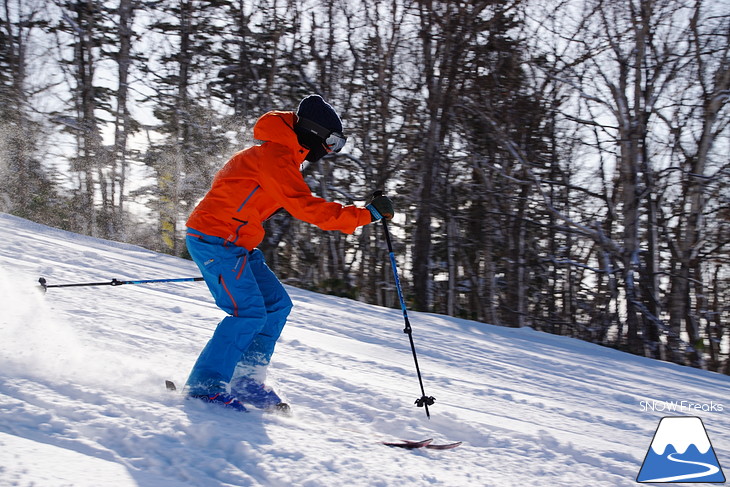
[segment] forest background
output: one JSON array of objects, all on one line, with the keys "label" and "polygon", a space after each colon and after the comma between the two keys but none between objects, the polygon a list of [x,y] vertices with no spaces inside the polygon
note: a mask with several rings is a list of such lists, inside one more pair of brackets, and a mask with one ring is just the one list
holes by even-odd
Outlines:
[{"label": "forest background", "polygon": [[[322,198],[361,205],[374,189],[386,189],[399,213],[391,226],[409,307],[492,323],[572,336],[634,353],[730,374],[730,126],[730,3],[726,0],[514,0],[510,1],[300,0],[0,0],[0,210],[59,228],[185,256],[184,221],[208,188],[213,175],[233,153],[254,143],[250,129],[261,114],[273,109],[294,110],[302,96],[322,94],[341,114],[349,140],[345,150],[302,169],[313,192]],[[267,222],[267,236],[261,247],[274,271],[289,284],[387,306],[397,305],[381,228],[371,224],[352,236],[323,231],[279,213]]]}]

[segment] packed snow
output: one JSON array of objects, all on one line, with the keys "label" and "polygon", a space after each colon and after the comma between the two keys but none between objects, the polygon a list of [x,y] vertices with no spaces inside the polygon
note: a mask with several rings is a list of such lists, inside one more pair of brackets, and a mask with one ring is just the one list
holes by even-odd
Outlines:
[{"label": "packed snow", "polygon": [[[254,412],[241,413],[165,391],[166,378],[182,386],[192,365],[222,316],[202,282],[48,289],[42,294],[37,281],[42,275],[50,284],[198,276],[194,263],[133,246],[76,235],[0,213],[0,486],[420,486],[443,485],[486,486],[633,486],[660,419],[666,416],[701,416],[721,465],[730,466],[730,377],[639,357],[573,339],[535,331],[494,326],[432,314],[409,312],[427,395],[435,396],[431,420],[414,403],[421,395],[400,311],[288,287],[295,306],[269,370],[269,380],[294,408],[292,417]],[[396,449],[381,445],[381,441],[433,438],[435,443],[463,441],[463,446],[450,451]]]}]

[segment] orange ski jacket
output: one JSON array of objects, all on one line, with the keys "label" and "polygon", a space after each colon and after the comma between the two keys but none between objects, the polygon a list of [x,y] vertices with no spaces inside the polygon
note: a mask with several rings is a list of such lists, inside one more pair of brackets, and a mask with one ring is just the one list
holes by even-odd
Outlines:
[{"label": "orange ski jacket", "polygon": [[370,223],[372,219],[369,210],[353,206],[345,206],[313,196],[300,171],[300,167],[309,151],[301,146],[293,129],[296,118],[295,112],[273,111],[263,115],[254,125],[254,138],[264,143],[238,152],[216,174],[209,191],[192,212],[187,222],[188,227],[204,234],[220,237],[233,244],[251,250],[260,244],[264,236],[263,222],[281,208],[287,210],[293,217],[315,225],[324,230],[338,230],[344,233],[353,233],[357,227]]}]

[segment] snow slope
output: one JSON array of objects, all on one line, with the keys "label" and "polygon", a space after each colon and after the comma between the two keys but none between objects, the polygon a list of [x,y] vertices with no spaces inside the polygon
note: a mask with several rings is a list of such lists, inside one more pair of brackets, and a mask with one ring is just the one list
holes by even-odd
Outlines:
[{"label": "snow slope", "polygon": [[[280,341],[269,376],[294,408],[293,418],[257,413],[242,414],[189,400],[164,390],[165,378],[181,384],[222,314],[214,305],[203,282],[52,289],[45,295],[38,291],[38,276],[55,283],[198,276],[194,263],[132,246],[71,234],[0,213],[0,485],[41,486],[400,486],[404,485],[529,486],[632,486],[661,417],[679,414],[647,409],[645,405],[677,401],[701,405],[700,410],[685,408],[684,414],[701,416],[721,465],[730,466],[730,377],[637,357],[576,340],[523,329],[502,328],[430,314],[410,313],[427,393],[436,397],[430,422],[413,403],[420,395],[400,311],[289,288],[296,306]],[[453,451],[397,450],[380,445],[380,440],[430,438],[440,442],[463,440],[465,445]]]}]

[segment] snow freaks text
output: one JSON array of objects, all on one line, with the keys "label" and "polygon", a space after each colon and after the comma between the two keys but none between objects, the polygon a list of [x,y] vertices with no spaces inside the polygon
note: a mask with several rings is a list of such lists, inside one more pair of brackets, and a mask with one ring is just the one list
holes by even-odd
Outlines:
[{"label": "snow freaks text", "polygon": [[711,412],[723,412],[725,408],[723,404],[712,401],[709,403],[699,403],[690,401],[682,400],[677,401],[673,400],[668,401],[646,400],[642,400],[640,403],[641,412],[661,412],[684,413]]}]

